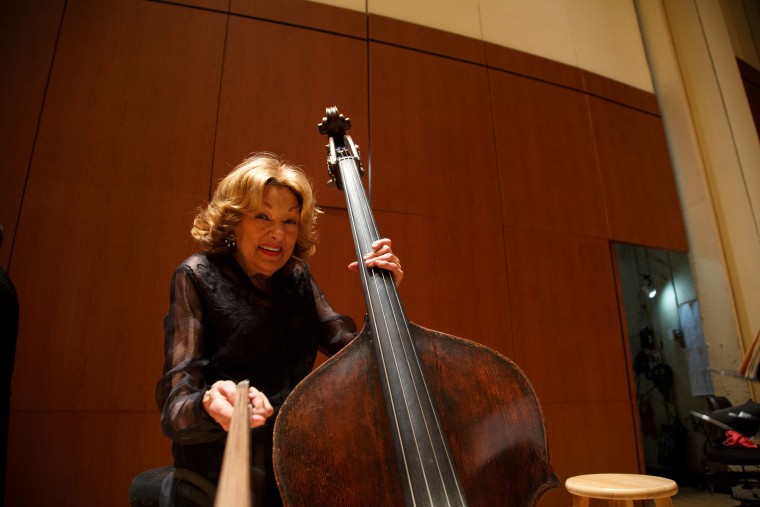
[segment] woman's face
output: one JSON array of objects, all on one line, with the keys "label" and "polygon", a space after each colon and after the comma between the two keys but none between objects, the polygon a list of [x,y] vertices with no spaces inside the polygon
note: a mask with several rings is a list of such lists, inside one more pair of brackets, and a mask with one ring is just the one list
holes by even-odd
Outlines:
[{"label": "woman's face", "polygon": [[266,288],[266,280],[287,263],[292,254],[298,237],[300,213],[298,201],[294,193],[286,187],[272,185],[265,187],[261,208],[250,215],[243,215],[235,231],[237,246],[235,257],[255,284],[262,288]]}]

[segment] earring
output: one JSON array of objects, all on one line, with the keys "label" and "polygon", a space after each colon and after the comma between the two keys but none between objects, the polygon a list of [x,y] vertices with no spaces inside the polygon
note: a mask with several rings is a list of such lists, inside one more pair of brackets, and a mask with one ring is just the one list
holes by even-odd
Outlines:
[{"label": "earring", "polygon": [[231,234],[227,236],[224,240],[224,241],[226,245],[229,249],[234,249],[236,246],[236,238],[233,232]]}]

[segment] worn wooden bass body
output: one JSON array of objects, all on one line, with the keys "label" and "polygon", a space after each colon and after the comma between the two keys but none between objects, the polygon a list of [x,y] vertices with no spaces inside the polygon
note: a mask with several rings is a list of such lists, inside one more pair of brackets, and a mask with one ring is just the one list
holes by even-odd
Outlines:
[{"label": "worn wooden bass body", "polygon": [[297,386],[279,412],[274,435],[274,468],[285,505],[291,506],[407,506],[456,507],[533,506],[545,491],[559,485],[550,465],[542,411],[528,379],[511,360],[480,344],[417,326],[407,319],[392,276],[388,271],[364,266],[360,259],[380,236],[361,182],[362,170],[357,147],[346,133],[351,123],[334,108],[329,108],[319,130],[328,136],[328,167],[333,180],[345,194],[367,307],[367,324],[355,340],[313,372]]}]

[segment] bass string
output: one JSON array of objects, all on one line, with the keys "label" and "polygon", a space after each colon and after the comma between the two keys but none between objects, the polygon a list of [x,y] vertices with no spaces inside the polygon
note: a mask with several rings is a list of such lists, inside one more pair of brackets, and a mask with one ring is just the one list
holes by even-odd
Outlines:
[{"label": "bass string", "polygon": [[[448,486],[454,485],[456,491],[456,495],[461,501],[465,499],[460,487],[452,457],[446,448],[444,433],[440,425],[440,421],[436,415],[431,395],[425,378],[422,374],[422,367],[419,356],[413,349],[413,344],[411,338],[411,332],[408,326],[408,320],[404,318],[397,322],[404,326],[404,330],[399,330],[400,335],[407,337],[401,341],[406,362],[408,365],[410,358],[420,375],[420,383],[415,382],[412,376],[412,381],[419,405],[426,403],[430,411],[430,417],[426,416],[425,411],[420,411],[434,461],[440,484],[444,485],[444,491],[450,506]],[[382,271],[382,279],[385,289],[391,298],[395,298],[397,305],[401,309],[401,302],[396,288],[392,281],[392,275],[386,271]],[[448,468],[449,475],[456,480],[448,481],[444,476],[444,468]]]},{"label": "bass string", "polygon": [[[390,340],[381,340],[381,332],[385,329],[389,338],[390,334],[387,310],[383,306],[382,294],[375,277],[371,276],[369,268],[360,264],[364,286],[368,292],[367,297],[368,313],[373,323],[373,328],[377,334],[378,347],[386,385],[397,434],[401,435],[399,416],[398,403],[403,403],[406,409],[407,414],[410,415],[409,407],[410,403],[405,389],[401,386],[401,401],[396,400],[392,388],[390,367],[385,353],[390,354],[390,364],[395,366],[395,372],[400,381],[401,376],[399,362],[403,360]],[[358,216],[363,219],[352,225],[360,254],[370,250],[369,245],[361,243],[363,239],[367,239],[371,242],[373,238],[370,234],[370,223],[367,219],[368,210],[363,201],[354,181],[347,184],[346,173],[350,174],[349,179],[353,180],[355,171],[343,171],[343,182],[345,191],[358,200],[357,206],[361,215],[355,215],[353,199],[349,199],[349,215],[353,217]],[[409,491],[414,491],[411,482],[412,476],[406,447],[402,438],[399,442],[402,461],[406,472],[405,476],[409,484]],[[431,498],[430,487],[426,472],[423,467],[422,474],[429,500]],[[415,436],[414,440],[416,453],[420,462],[424,462]],[[379,297],[377,302],[381,308],[376,308],[372,293],[373,287],[375,294]],[[383,328],[376,319],[379,314],[383,317]],[[416,432],[410,416],[410,427]],[[412,493],[412,501],[417,501]],[[381,270],[379,276],[384,277]],[[406,362],[407,370],[410,365]],[[396,325],[396,332],[400,331]],[[376,233],[374,238],[380,236]]]},{"label": "bass string", "polygon": [[[403,314],[399,316],[392,302],[402,309],[400,298],[391,273],[383,269],[375,270],[375,276],[370,276],[369,269],[363,266],[361,270],[363,281],[368,291],[374,291],[380,308],[377,310],[384,320],[381,325],[375,319],[373,297],[367,297],[367,303],[370,307],[370,314],[378,335],[382,324],[388,334],[387,347],[398,377],[402,378],[401,369],[412,371],[414,366],[421,372],[421,367],[417,354],[406,347],[413,347],[407,321]],[[363,192],[358,172],[352,163],[342,169],[342,177],[344,189],[348,197],[349,214],[357,243],[365,239],[371,241],[380,237],[366,198],[362,199]],[[433,433],[442,441],[443,434],[436,416],[432,417],[433,429],[424,411],[420,411],[426,437],[431,447],[437,474],[442,484],[446,484],[442,467],[447,466],[455,477],[454,466],[448,452],[443,452],[446,462],[443,466],[436,451]],[[410,405],[414,404],[414,396],[418,407],[423,406],[423,400],[433,407],[429,389],[421,375],[421,387],[415,380],[414,375],[410,375],[414,395],[411,400],[402,382],[402,399],[411,420]],[[413,433],[418,459],[424,464],[414,424],[410,424]],[[381,360],[384,364],[385,382],[390,385],[389,375],[385,368],[385,349],[380,341]],[[431,494],[427,473],[423,465],[422,472],[429,498]],[[409,466],[403,442],[401,448],[403,462],[408,471]],[[398,417],[395,401],[391,393],[391,402],[394,418]],[[370,245],[359,244],[359,252],[369,251]],[[394,330],[400,343],[395,346],[391,338]],[[359,213],[360,223],[354,223],[354,211]],[[458,481],[454,481],[457,491],[460,496]],[[395,420],[396,427],[399,428],[399,421]],[[389,387],[386,392],[392,393]],[[447,496],[449,491],[444,489]]]},{"label": "bass string", "polygon": [[[364,246],[360,244],[362,236],[360,234],[359,224],[356,223],[356,214],[354,210],[355,204],[355,199],[360,200],[356,195],[357,191],[351,183],[350,179],[355,171],[351,162],[348,167],[344,167],[344,162],[350,159],[349,155],[338,160],[340,169],[340,177],[342,182],[343,190],[346,196],[346,200],[349,218],[354,237],[356,243],[357,253],[359,257],[364,250]],[[380,362],[382,367],[381,372],[384,374],[382,379],[386,386],[390,385],[389,374],[385,366],[386,362],[384,357],[385,351],[380,346]],[[369,291],[369,276],[368,269],[359,261],[359,272],[362,279],[362,286]],[[393,421],[398,434],[400,429],[396,406],[396,401],[391,394],[389,401],[392,407]],[[410,479],[409,464],[402,442],[401,451],[401,460],[404,465],[407,479]],[[373,303],[368,294],[366,300],[368,307],[368,315],[374,319],[375,313],[372,308]],[[377,324],[375,321],[373,329],[377,329]],[[363,233],[367,236],[366,225]],[[385,391],[390,393],[390,388]]]}]

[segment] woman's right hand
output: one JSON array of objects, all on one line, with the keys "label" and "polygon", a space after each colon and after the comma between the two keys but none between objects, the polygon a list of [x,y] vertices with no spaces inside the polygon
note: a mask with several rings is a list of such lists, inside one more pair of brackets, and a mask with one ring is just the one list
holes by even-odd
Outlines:
[{"label": "woman's right hand", "polygon": [[[205,410],[212,418],[222,426],[225,431],[229,431],[231,420],[233,413],[237,386],[232,380],[216,381],[204,394],[202,402]],[[249,402],[251,406],[250,415],[250,427],[254,428],[263,425],[274,411],[265,394],[251,386],[248,393]]]}]

